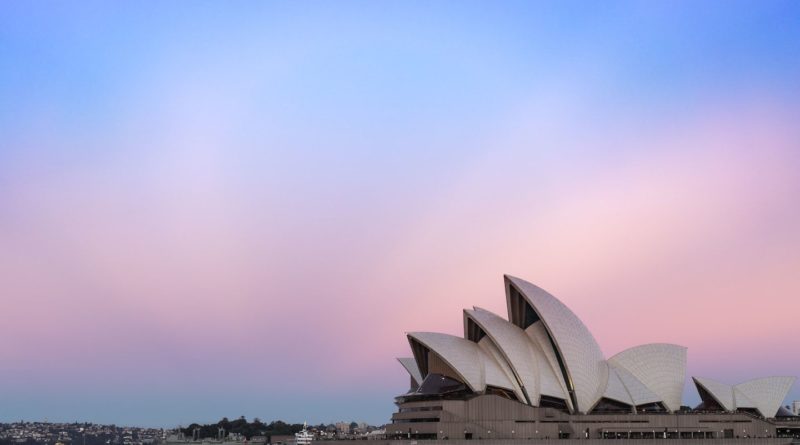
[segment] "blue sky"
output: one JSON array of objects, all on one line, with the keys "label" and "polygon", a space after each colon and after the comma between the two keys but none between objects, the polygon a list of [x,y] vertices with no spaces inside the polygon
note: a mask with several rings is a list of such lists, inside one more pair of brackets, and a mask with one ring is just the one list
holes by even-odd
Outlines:
[{"label": "blue sky", "polygon": [[[10,2],[0,4],[0,297],[10,321],[0,327],[0,420],[41,419],[168,425],[243,415],[318,423],[347,419],[385,423],[406,381],[394,357],[408,353],[403,332],[418,329],[460,332],[460,308],[478,305],[503,313],[501,275],[510,272],[551,290],[579,313],[609,355],[630,346],[615,327],[634,322],[638,342],[671,341],[690,347],[690,371],[731,383],[768,373],[797,374],[800,363],[780,350],[795,323],[800,215],[796,209],[800,77],[800,4],[791,1],[661,2],[191,2]],[[732,334],[721,323],[748,315],[765,295],[776,305]],[[766,346],[757,358],[740,364],[730,345],[757,340]],[[676,307],[685,312],[636,326],[638,310]],[[707,322],[692,318],[699,308],[728,311]],[[697,397],[687,386],[687,402]]]}]

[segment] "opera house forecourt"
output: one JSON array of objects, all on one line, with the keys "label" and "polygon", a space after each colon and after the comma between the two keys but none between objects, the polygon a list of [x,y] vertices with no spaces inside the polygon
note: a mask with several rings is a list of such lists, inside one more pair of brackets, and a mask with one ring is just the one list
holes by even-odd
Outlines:
[{"label": "opera house forecourt", "polygon": [[680,345],[658,343],[635,346],[606,359],[590,331],[566,305],[544,290],[519,278],[504,276],[508,318],[478,308],[463,311],[464,337],[428,332],[407,333],[412,356],[398,359],[410,376],[410,390],[396,398],[397,410],[386,428],[387,440],[418,440],[541,440],[676,439],[688,442],[711,439],[739,440],[743,442],[788,443],[800,436],[800,421],[781,406],[796,377],[766,377],[729,385],[704,377],[692,377],[703,403],[693,409],[681,405],[688,349]]}]

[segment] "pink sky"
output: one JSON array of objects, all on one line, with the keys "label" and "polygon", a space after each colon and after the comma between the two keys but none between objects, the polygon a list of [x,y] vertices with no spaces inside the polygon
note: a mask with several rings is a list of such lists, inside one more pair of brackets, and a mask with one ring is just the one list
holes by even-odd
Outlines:
[{"label": "pink sky", "polygon": [[[461,334],[462,308],[478,306],[506,315],[502,274],[516,275],[548,290],[574,310],[594,334],[607,355],[646,342],[673,342],[689,347],[688,373],[731,383],[766,375],[800,375],[797,341],[800,310],[800,146],[797,27],[784,21],[797,15],[773,3],[745,8],[699,6],[594,8],[531,4],[494,10],[470,3],[454,14],[442,4],[385,9],[273,6],[257,11],[205,8],[154,13],[144,6],[72,8],[67,11],[18,8],[0,15],[0,45],[14,65],[1,71],[0,138],[0,395],[0,421],[23,418],[169,425],[244,415],[293,421],[389,420],[394,396],[406,389],[407,379],[394,358],[410,354],[404,332],[425,330]],[[698,401],[687,386],[686,403]],[[796,384],[788,400],[800,399]]]},{"label": "pink sky", "polygon": [[[624,154],[615,159],[540,160],[524,151],[529,134],[510,128],[486,137],[507,144],[448,173],[453,180],[412,199],[402,187],[378,196],[365,189],[343,198],[323,188],[302,199],[247,189],[212,159],[193,155],[154,162],[143,189],[121,159],[47,176],[13,178],[0,233],[5,322],[0,327],[4,343],[5,376],[31,386],[67,384],[150,387],[179,392],[226,377],[270,391],[276,385],[302,390],[312,378],[314,388],[351,387],[364,383],[401,392],[405,381],[392,358],[409,353],[403,332],[419,329],[461,333],[461,308],[477,305],[504,315],[503,272],[530,279],[558,296],[584,320],[609,356],[625,348],[646,342],[671,342],[689,346],[689,373],[731,382],[766,375],[794,375],[800,364],[793,341],[797,330],[800,249],[796,142],[799,129],[785,118],[790,112],[773,103],[746,102],[689,114],[667,129],[627,133],[623,124],[609,125],[600,136]],[[569,150],[587,142],[588,137],[552,130],[536,134],[536,140]],[[658,148],[653,154],[634,149],[642,144]],[[543,187],[530,186],[530,177],[540,177]],[[213,351],[225,351],[222,363]]]}]

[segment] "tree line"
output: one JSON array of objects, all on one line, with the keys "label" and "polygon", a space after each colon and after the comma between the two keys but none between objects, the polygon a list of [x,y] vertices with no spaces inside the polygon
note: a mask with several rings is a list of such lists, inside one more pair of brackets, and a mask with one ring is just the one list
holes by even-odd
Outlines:
[{"label": "tree line", "polygon": [[256,417],[252,422],[248,422],[243,415],[239,418],[234,420],[229,420],[227,417],[214,424],[202,424],[193,423],[185,428],[181,428],[181,432],[188,438],[192,438],[194,434],[194,429],[199,429],[199,435],[201,439],[208,438],[217,438],[219,429],[222,428],[225,430],[225,437],[232,433],[237,433],[249,439],[256,436],[292,435],[302,430],[304,424],[289,424],[279,420],[266,424]]}]

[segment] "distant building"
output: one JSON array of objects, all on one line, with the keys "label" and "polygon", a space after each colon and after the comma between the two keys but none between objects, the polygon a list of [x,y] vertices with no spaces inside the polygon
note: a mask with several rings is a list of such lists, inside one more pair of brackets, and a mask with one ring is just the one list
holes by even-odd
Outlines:
[{"label": "distant building", "polygon": [[800,415],[800,400],[799,400],[792,402],[792,410],[791,410],[794,415]]}]

